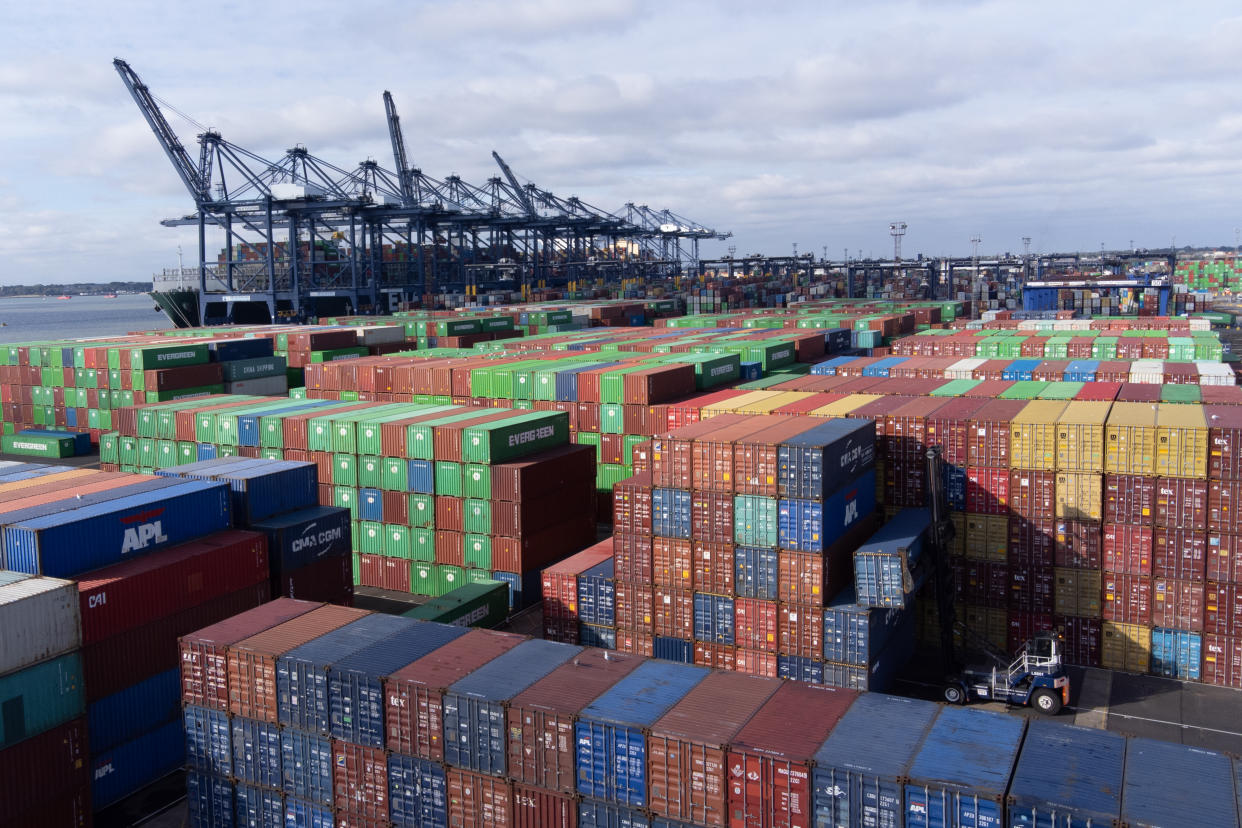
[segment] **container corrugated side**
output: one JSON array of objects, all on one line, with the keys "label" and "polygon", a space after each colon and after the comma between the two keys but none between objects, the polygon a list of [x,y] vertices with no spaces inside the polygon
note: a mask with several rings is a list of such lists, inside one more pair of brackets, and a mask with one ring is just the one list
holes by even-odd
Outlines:
[{"label": "container corrugated side", "polygon": [[81,657],[76,651],[0,677],[0,710],[4,710],[0,722],[0,749],[7,748],[27,738],[34,736],[82,715],[85,710],[85,698]]},{"label": "container corrugated side", "polygon": [[1008,825],[1012,828],[1055,828],[1085,825],[1111,825],[1119,819],[1126,747],[1126,738],[1118,733],[1034,719],[1029,726],[1008,793]]},{"label": "container corrugated side", "polygon": [[1136,826],[1165,826],[1182,825],[1225,826],[1238,824],[1238,807],[1233,766],[1226,755],[1213,751],[1145,738],[1130,738],[1127,748],[1121,808],[1121,823]]},{"label": "container corrugated side", "polygon": [[81,635],[76,584],[70,581],[43,577],[26,577],[0,586],[0,676],[80,647]]},{"label": "container corrugated side", "polygon": [[88,735],[85,718],[76,718],[14,746],[0,751],[0,825],[23,824],[33,826],[42,824],[34,817],[45,803],[69,797],[69,793],[87,783]]},{"label": "container corrugated side", "polygon": [[183,721],[179,718],[139,738],[92,757],[92,805],[97,811],[122,799],[148,784],[180,768],[185,758]]},{"label": "container corrugated side", "polygon": [[396,826],[415,828],[430,825],[448,825],[446,769],[443,765],[423,759],[394,753],[389,755],[388,766],[389,796],[389,819]]}]

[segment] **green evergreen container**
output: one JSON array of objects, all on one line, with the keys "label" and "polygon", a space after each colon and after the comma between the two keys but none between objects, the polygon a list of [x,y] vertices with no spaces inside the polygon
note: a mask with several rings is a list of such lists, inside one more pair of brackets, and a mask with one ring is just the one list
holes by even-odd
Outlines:
[{"label": "green evergreen container", "polygon": [[466,427],[462,433],[462,457],[465,462],[493,464],[506,462],[540,452],[558,445],[566,444],[569,439],[568,416],[562,412],[549,411],[545,412],[533,412],[502,420]]},{"label": "green evergreen container", "polygon": [[32,434],[27,431],[11,435],[4,435],[0,440],[0,450],[7,454],[38,457],[60,458],[74,456],[75,449],[73,436],[60,436]]},{"label": "green evergreen container", "polygon": [[408,618],[454,625],[490,628],[504,622],[508,615],[508,584],[490,579],[475,581],[468,580],[464,584],[404,614]]}]

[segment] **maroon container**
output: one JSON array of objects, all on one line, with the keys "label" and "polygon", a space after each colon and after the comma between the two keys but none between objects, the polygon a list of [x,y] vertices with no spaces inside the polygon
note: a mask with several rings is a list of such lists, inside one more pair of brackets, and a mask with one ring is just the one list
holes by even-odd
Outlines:
[{"label": "maroon container", "polygon": [[1003,608],[1007,606],[1009,600],[1010,582],[1007,564],[998,562],[970,560],[965,560],[962,567],[962,596],[967,602],[977,606]]},{"label": "maroon container", "polygon": [[404,525],[408,525],[409,513],[408,515],[409,493],[401,491],[383,491],[381,494],[383,519],[385,523]]},{"label": "maroon container", "polygon": [[1154,533],[1152,564],[1152,574],[1159,577],[1202,581],[1206,578],[1207,539],[1204,533],[1183,529],[1169,529],[1157,526]]},{"label": "maroon container", "polygon": [[1209,429],[1208,478],[1215,480],[1242,480],[1242,407],[1235,405],[1205,405],[1203,410]]},{"label": "maroon container", "polygon": [[1205,586],[1205,632],[1231,636],[1242,636],[1242,585],[1207,582]]},{"label": "maroon container", "polygon": [[691,512],[695,538],[710,543],[731,543],[733,539],[733,495],[729,493],[702,491],[693,491],[691,497]]},{"label": "maroon container", "polygon": [[282,572],[276,585],[281,592],[274,596],[344,605],[352,605],[353,593],[352,562],[349,554],[326,557],[301,568]]},{"label": "maroon container", "polygon": [[512,811],[512,828],[573,828],[577,827],[577,799],[570,795],[554,793],[540,788],[515,782],[513,786]]},{"label": "maroon container", "polygon": [[435,524],[437,529],[458,532],[463,532],[463,499],[455,496],[435,496]]},{"label": "maroon container", "polygon": [[143,371],[144,388],[148,391],[165,391],[191,388],[221,383],[223,379],[223,369],[221,363],[205,363],[201,364]]},{"label": "maroon container", "polygon": [[567,515],[564,521],[541,531],[518,538],[494,536],[492,540],[493,567],[498,570],[519,573],[523,573],[540,569],[553,561],[559,560],[594,543],[596,522],[594,512],[587,514]]},{"label": "maroon container", "polygon": [[1056,527],[1055,521],[1034,521],[1012,514],[1009,519],[1009,535],[1008,562],[1012,570],[1031,568],[1047,568],[1055,565]]},{"label": "maroon container", "polygon": [[1058,567],[1065,567],[1087,569],[1100,569],[1102,565],[1102,532],[1100,524],[1090,521],[1067,520],[1055,523],[1055,562]]},{"label": "maroon container", "polygon": [[1101,619],[1072,616],[1054,616],[1054,625],[1064,630],[1065,656],[1066,663],[1082,666],[1098,667],[1100,663],[1101,631]]},{"label": "maroon container", "polygon": [[411,581],[411,562],[407,560],[385,557],[383,561],[382,588],[393,591],[407,593],[412,592]]},{"label": "maroon container", "polygon": [[731,645],[705,642],[695,640],[694,645],[693,664],[716,669],[732,670],[735,666],[736,656],[736,648]]},{"label": "maroon container", "polygon": [[1202,680],[1206,683],[1227,687],[1242,688],[1242,637],[1236,636],[1231,637],[1215,634],[1204,634],[1203,641]]},{"label": "maroon container", "polygon": [[601,434],[600,438],[599,453],[600,463],[619,465],[625,464],[624,447],[624,434]]},{"label": "maroon container", "polygon": [[641,473],[617,482],[613,488],[613,529],[616,534],[626,533],[650,535],[652,530],[652,477],[650,473]]},{"label": "maroon container", "polygon": [[734,546],[728,542],[718,543],[696,540],[692,544],[693,568],[692,584],[695,591],[731,596],[734,592]]},{"label": "maroon container", "polygon": [[1020,647],[1037,633],[1053,629],[1054,621],[1052,612],[1033,612],[1014,609],[1008,613],[1008,623],[1007,644],[1009,652],[1016,652]]},{"label": "maroon container", "polygon": [[770,427],[784,422],[784,418],[773,416],[752,416],[694,440],[691,450],[692,487],[697,490],[731,493],[736,489],[737,471],[735,467],[735,448],[738,441],[759,433]]},{"label": "maroon container", "polygon": [[1102,617],[1107,620],[1146,626],[1150,626],[1152,622],[1152,579],[1144,576],[1105,572],[1102,582]]},{"label": "maroon container", "polygon": [[360,746],[333,738],[331,745],[333,756],[333,795],[334,805],[350,817],[386,821],[388,817],[388,791],[387,758],[384,749]]},{"label": "maroon container", "polygon": [[1211,480],[1208,484],[1208,508],[1207,525],[1213,531],[1234,534],[1242,533],[1242,481],[1230,480]]},{"label": "maroon container", "polygon": [[692,488],[693,474],[693,443],[696,439],[705,438],[713,432],[742,422],[746,419],[742,415],[722,414],[673,431],[653,436],[651,458],[653,485],[661,487]]},{"label": "maroon container", "polygon": [[1205,618],[1205,585],[1201,582],[1164,578],[1154,578],[1152,584],[1152,603],[1151,622],[1153,626],[1167,627],[1198,632],[1203,631]]},{"label": "maroon container", "polygon": [[887,460],[884,472],[884,490],[883,503],[888,506],[921,506],[926,502],[925,481],[926,466],[925,460],[910,456],[898,456]]},{"label": "maroon container", "polygon": [[672,400],[695,392],[694,366],[687,364],[675,364],[650,368],[626,374],[623,380],[624,403],[629,404],[649,405]]},{"label": "maroon container", "polygon": [[1010,473],[1007,468],[971,467],[966,470],[966,511],[978,514],[997,515],[1006,515],[1010,512],[1008,502],[1009,496]]},{"label": "maroon container", "polygon": [[384,559],[383,555],[365,554],[359,554],[359,585],[367,587],[383,588],[384,578]]},{"label": "maroon container", "polygon": [[693,638],[694,622],[693,593],[688,589],[681,589],[657,586],[653,591],[653,631],[655,635],[678,638],[689,640]]},{"label": "maroon container", "polygon": [[655,537],[653,541],[653,577],[656,585],[683,590],[691,590],[693,573],[692,546],[690,540]]},{"label": "maroon container", "polygon": [[576,788],[575,723],[581,710],[631,672],[642,662],[641,658],[620,655],[597,649],[588,649],[572,661],[559,667],[512,699],[507,707],[508,741],[508,776],[519,782],[551,791],[573,794]]},{"label": "maroon container", "polygon": [[970,421],[981,408],[987,404],[987,400],[974,398],[956,398],[938,408],[927,417],[924,427],[926,444],[939,445],[942,449],[942,458],[949,464],[964,467],[968,464],[969,454],[968,450],[970,426]]},{"label": "maroon container", "polygon": [[1242,583],[1242,537],[1236,535],[1209,533],[1207,537],[1207,549],[1206,576],[1208,580],[1230,583]]},{"label": "maroon container", "polygon": [[592,481],[584,480],[545,497],[523,499],[519,501],[491,501],[491,533],[507,537],[519,537],[546,529],[563,519],[566,514],[581,514],[593,506],[596,492]]},{"label": "maroon container", "polygon": [[1055,472],[1015,469],[1010,472],[1008,494],[1010,510],[1015,514],[1033,521],[1056,521]]},{"label": "maroon container", "polygon": [[411,663],[384,679],[385,717],[388,749],[394,752],[437,761],[443,761],[443,694],[447,687],[526,640],[525,636],[481,630],[473,630],[428,655]]},{"label": "maroon container", "polygon": [[724,826],[729,822],[727,752],[729,743],[763,705],[782,685],[779,680],[765,679],[725,672],[715,672],[708,675],[652,726],[647,739],[648,805],[655,814],[708,826]]},{"label": "maroon container", "polygon": [[1206,532],[1208,507],[1207,482],[1203,480],[1180,478],[1158,478],[1156,486],[1155,521],[1157,526],[1192,529],[1199,532]]},{"label": "maroon container", "polygon": [[[75,793],[85,785],[89,787],[87,730],[86,719],[82,717],[68,722],[11,746],[0,752],[0,825],[74,825],[85,824],[84,820],[57,822],[42,821],[48,811],[61,799],[76,800]],[[89,804],[84,814],[74,814],[89,820]]]},{"label": "maroon container", "polygon": [[1106,474],[1104,478],[1104,520],[1109,523],[1150,526],[1154,524],[1156,504],[1156,479],[1148,476]]},{"label": "maroon container", "polygon": [[653,575],[653,561],[652,536],[618,532],[613,536],[614,558],[614,576],[617,580],[651,584]]},{"label": "maroon container", "polygon": [[976,411],[970,421],[967,444],[968,466],[1007,469],[1009,465],[1010,433],[1011,420],[1026,406],[1026,401],[997,399],[990,402]]},{"label": "maroon container", "polygon": [[1009,581],[1009,609],[1024,614],[1037,614],[1050,616],[1054,609],[1055,591],[1055,575],[1052,567],[1034,568],[1020,568],[1010,567],[1008,571]]},{"label": "maroon container", "polygon": [[780,444],[821,424],[818,419],[807,417],[777,417],[779,422],[752,433],[738,440],[733,447],[734,490],[738,493],[774,497],[778,496],[779,463],[778,448]]},{"label": "maroon container", "polygon": [[738,647],[768,653],[776,653],[778,638],[778,604],[773,601],[749,598],[737,598],[734,603],[735,607],[735,642]]},{"label": "maroon container", "polygon": [[839,552],[827,554],[779,550],[778,555],[778,574],[777,585],[778,599],[783,602],[823,608],[826,600],[834,597],[846,584],[852,563],[848,555]]},{"label": "maroon container", "polygon": [[621,652],[648,657],[653,656],[653,645],[654,639],[650,631],[645,631],[622,629],[617,629],[617,649]]},{"label": "maroon container", "polygon": [[513,801],[513,782],[454,768],[448,768],[447,773],[447,790],[449,825],[455,828],[507,828],[513,825],[514,806]]},{"label": "maroon container", "polygon": [[781,655],[800,656],[817,660],[821,659],[823,654],[823,616],[822,609],[806,605],[781,603],[778,610],[778,651]]},{"label": "maroon container", "polygon": [[1151,527],[1108,523],[1103,526],[1103,569],[1109,572],[1148,576],[1152,576],[1152,566],[1155,530]]},{"label": "maroon container", "polygon": [[570,418],[577,421],[577,432],[599,433],[600,428],[600,408],[598,403],[590,402],[578,402],[576,406],[576,413]]}]

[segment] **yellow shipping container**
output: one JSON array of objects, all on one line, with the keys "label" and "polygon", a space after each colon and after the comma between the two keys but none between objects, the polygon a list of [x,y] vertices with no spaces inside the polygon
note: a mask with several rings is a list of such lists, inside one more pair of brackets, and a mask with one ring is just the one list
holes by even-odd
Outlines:
[{"label": "yellow shipping container", "polygon": [[808,412],[812,416],[835,418],[846,417],[853,411],[880,398],[881,395],[860,393],[851,395]]},{"label": "yellow shipping container", "polygon": [[1029,403],[1013,418],[1010,428],[1010,468],[1017,468],[1049,471],[1056,470],[1057,448],[1057,421],[1068,404],[1062,401],[1038,400]]},{"label": "yellow shipping container", "polygon": [[1055,516],[1060,520],[1101,521],[1103,516],[1103,475],[1099,473],[1080,473],[1062,472],[1055,475],[1055,495],[1056,501]]},{"label": "yellow shipping container", "polygon": [[780,396],[785,392],[757,390],[703,408],[701,415],[703,419],[723,413],[741,412],[746,407],[760,403],[765,400]]},{"label": "yellow shipping container", "polygon": [[1104,469],[1105,441],[1105,426],[1112,403],[1106,402],[1082,401],[1071,401],[1066,407],[1057,423],[1056,470],[1063,471],[1099,472]]},{"label": "yellow shipping container", "polygon": [[1156,472],[1159,476],[1203,479],[1207,478],[1207,469],[1209,446],[1209,434],[1205,415],[1202,407],[1197,405],[1171,404],[1159,404],[1157,412],[1156,445]]},{"label": "yellow shipping container", "polygon": [[962,618],[967,626],[975,633],[982,636],[993,645],[1002,650],[1007,650],[1008,622],[1006,610],[970,605],[966,605]]},{"label": "yellow shipping container", "polygon": [[987,559],[993,561],[1004,562],[1008,560],[1008,549],[1009,537],[1007,516],[987,516],[985,520],[985,531],[987,550]]},{"label": "yellow shipping container", "polygon": [[1105,472],[1117,474],[1156,475],[1156,439],[1157,405],[1148,403],[1129,403],[1119,402],[1112,405],[1106,427]]},{"label": "yellow shipping container", "polygon": [[811,392],[785,391],[787,392],[768,392],[777,394],[766,399],[754,401],[743,406],[739,406],[734,409],[737,413],[755,415],[763,415],[771,413],[774,409],[797,402],[811,396]]},{"label": "yellow shipping container", "polygon": [[950,546],[950,555],[965,556],[966,552],[967,522],[967,513],[953,511],[949,515],[955,531],[953,540]]},{"label": "yellow shipping container", "polygon": [[1102,573],[1098,570],[1063,568],[1054,568],[1055,587],[1054,592],[1054,605],[1056,614],[1096,618],[1101,617],[1101,603]]},{"label": "yellow shipping container", "polygon": [[1151,640],[1151,627],[1134,624],[1128,624],[1105,620],[1101,626],[1101,666],[1108,669],[1120,670],[1138,673],[1147,673],[1150,668]]}]

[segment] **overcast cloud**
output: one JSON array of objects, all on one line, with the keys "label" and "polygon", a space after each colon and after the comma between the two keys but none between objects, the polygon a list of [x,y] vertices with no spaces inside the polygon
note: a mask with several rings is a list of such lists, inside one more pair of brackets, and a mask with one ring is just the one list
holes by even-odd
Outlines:
[{"label": "overcast cloud", "polygon": [[[435,178],[455,173],[480,186],[497,173],[489,152],[497,150],[523,179],[612,211],[629,201],[670,209],[735,237],[703,248],[704,255],[790,252],[890,254],[889,221],[908,221],[905,253],[966,254],[976,232],[988,252],[1019,251],[1025,234],[1039,251],[1178,244],[1233,245],[1242,215],[1242,9],[1237,3],[1009,2],[655,2],[651,0],[481,0],[477,2],[126,3],[7,4],[0,66],[0,283],[136,279],[175,264],[179,242],[194,261],[194,233],[160,227],[159,219],[189,213],[191,201],[110,64],[124,57],[158,97],[262,157],[278,158],[295,143],[346,169],[369,157],[393,167],[380,93],[393,91],[413,163]],[[197,128],[165,109],[193,156]]]}]

